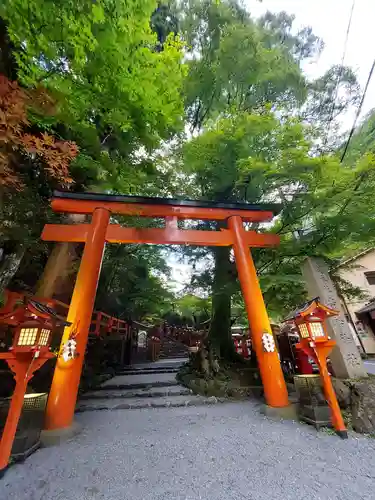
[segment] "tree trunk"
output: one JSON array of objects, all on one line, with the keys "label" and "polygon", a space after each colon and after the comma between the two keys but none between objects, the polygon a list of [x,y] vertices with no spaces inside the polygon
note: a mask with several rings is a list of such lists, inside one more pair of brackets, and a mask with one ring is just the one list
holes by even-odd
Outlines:
[{"label": "tree trunk", "polygon": [[71,269],[73,263],[77,257],[75,249],[77,244],[64,242],[55,245],[49,257],[41,277],[36,288],[36,295],[40,297],[49,298],[53,298],[53,296],[61,291],[68,280],[72,282],[72,274]]},{"label": "tree trunk", "polygon": [[[78,253],[79,243],[63,242],[61,243],[56,243],[49,257],[43,272],[36,286],[35,296],[47,298],[57,298],[63,301],[70,302],[71,296],[73,291],[75,279],[77,272],[73,264],[79,260]],[[72,214],[67,217],[68,221],[72,223],[81,223],[85,221],[86,216],[78,214]]]},{"label": "tree trunk", "polygon": [[0,73],[6,75],[9,79],[13,80],[17,80],[17,64],[13,52],[15,48],[13,44],[10,40],[7,28],[6,22],[0,17]]},{"label": "tree trunk", "polygon": [[1,264],[0,271],[0,295],[4,294],[4,291],[17,271],[19,267],[21,261],[25,253],[26,249],[23,245],[18,245],[16,250],[14,253],[10,253],[4,256]]},{"label": "tree trunk", "polygon": [[233,278],[232,265],[229,258],[230,252],[230,247],[214,247],[215,268],[212,295],[212,316],[208,340],[212,345],[216,351],[219,357],[230,360],[235,358],[235,352],[233,342],[231,336],[231,300],[233,285]]}]

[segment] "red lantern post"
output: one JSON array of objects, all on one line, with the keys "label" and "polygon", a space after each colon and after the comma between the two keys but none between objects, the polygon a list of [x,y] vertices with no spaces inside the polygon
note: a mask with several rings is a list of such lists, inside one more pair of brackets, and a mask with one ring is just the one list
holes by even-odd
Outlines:
[{"label": "red lantern post", "polygon": [[338,311],[330,308],[319,301],[319,296],[309,301],[291,315],[286,321],[290,322],[293,321],[297,326],[300,337],[300,343],[296,344],[296,348],[300,349],[308,356],[314,359],[318,366],[323,386],[325,397],[330,407],[332,422],[337,434],[343,438],[348,438],[347,432],[331,379],[327,366],[327,357],[337,343],[329,338],[325,329],[324,322],[327,318],[338,315]]},{"label": "red lantern post", "polygon": [[0,353],[0,359],[5,359],[14,376],[16,383],[0,443],[0,476],[4,474],[7,469],[18,424],[28,383],[35,371],[41,367],[46,361],[55,356],[50,351],[50,344],[53,330],[56,325],[56,316],[54,311],[46,305],[26,298],[19,294],[12,292],[8,292],[7,303],[0,311],[0,323],[14,327],[15,331],[12,346],[8,352]]}]

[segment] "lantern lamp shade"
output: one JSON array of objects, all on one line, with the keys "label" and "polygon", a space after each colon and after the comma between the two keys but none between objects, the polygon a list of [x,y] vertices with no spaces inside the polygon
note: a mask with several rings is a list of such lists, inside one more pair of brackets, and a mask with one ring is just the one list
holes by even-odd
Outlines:
[{"label": "lantern lamp shade", "polygon": [[51,331],[51,330],[46,328],[42,328],[40,333],[39,340],[38,344],[42,346],[47,346],[49,343],[49,338]]},{"label": "lantern lamp shade", "polygon": [[298,325],[298,327],[301,338],[309,338],[310,335],[307,327],[306,323],[302,323]]},{"label": "lantern lamp shade", "polygon": [[13,349],[20,351],[25,351],[29,350],[34,347],[43,348],[48,348],[50,343],[52,329],[51,329],[49,324],[45,322],[41,324],[36,321],[30,321],[22,324],[17,328],[15,337],[13,343]]},{"label": "lantern lamp shade", "polygon": [[322,322],[313,322],[309,324],[309,325],[311,332],[311,334],[314,339],[326,337],[326,335],[323,328]]},{"label": "lantern lamp shade", "polygon": [[20,332],[18,337],[17,346],[32,346],[36,345],[36,341],[38,336],[39,330],[39,328],[35,327],[26,327],[20,329]]}]

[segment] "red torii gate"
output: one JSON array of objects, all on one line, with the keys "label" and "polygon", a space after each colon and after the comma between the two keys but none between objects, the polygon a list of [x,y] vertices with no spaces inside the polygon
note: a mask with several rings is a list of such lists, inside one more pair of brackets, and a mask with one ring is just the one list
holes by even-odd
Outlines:
[{"label": "red torii gate", "polygon": [[[280,239],[274,234],[262,234],[244,229],[243,222],[259,222],[270,221],[279,210],[277,205],[226,203],[127,196],[87,193],[55,192],[51,204],[54,211],[78,214],[92,214],[91,223],[68,225],[46,224],[42,234],[43,241],[68,242],[84,242],[85,246],[67,318],[72,325],[64,330],[62,345],[69,340],[73,330],[79,356],[66,362],[60,357],[57,361],[46,411],[46,430],[62,429],[72,426],[79,384],[105,244],[116,243],[189,244],[211,246],[233,246],[238,272],[263,385],[267,404],[274,407],[288,407],[288,395],[277,352],[272,343],[270,324],[249,247],[262,247],[278,245]],[[129,228],[110,223],[111,214],[159,218],[165,218],[165,227],[160,229]],[[195,230],[182,230],[178,228],[178,219],[227,220],[228,228],[217,231]]]}]

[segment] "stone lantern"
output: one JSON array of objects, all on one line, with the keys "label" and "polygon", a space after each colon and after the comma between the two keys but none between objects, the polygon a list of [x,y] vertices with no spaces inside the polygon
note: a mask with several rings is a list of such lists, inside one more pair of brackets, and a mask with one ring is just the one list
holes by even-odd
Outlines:
[{"label": "stone lantern", "polygon": [[33,376],[34,372],[42,366],[46,361],[55,356],[50,350],[53,329],[58,325],[66,326],[70,324],[58,318],[54,310],[47,305],[17,293],[8,291],[6,305],[0,309],[0,324],[5,324],[14,329],[12,345],[8,351],[0,353],[0,358],[6,361],[15,378],[16,384],[12,397],[6,421],[2,434],[0,444],[0,476],[6,471],[21,414],[28,382]]},{"label": "stone lantern", "polygon": [[[327,367],[327,357],[337,343],[327,335],[324,322],[329,318],[338,315],[339,311],[333,309],[321,303],[318,296],[304,304],[290,315],[285,321],[294,323],[298,330],[300,338],[300,343],[295,346],[300,349],[315,361],[319,368],[320,376],[323,387],[325,397],[330,408],[331,418],[332,422],[337,434],[343,438],[347,438],[347,432]],[[307,377],[313,377],[308,375],[298,377],[305,380],[304,382],[306,386],[310,386]]]}]

